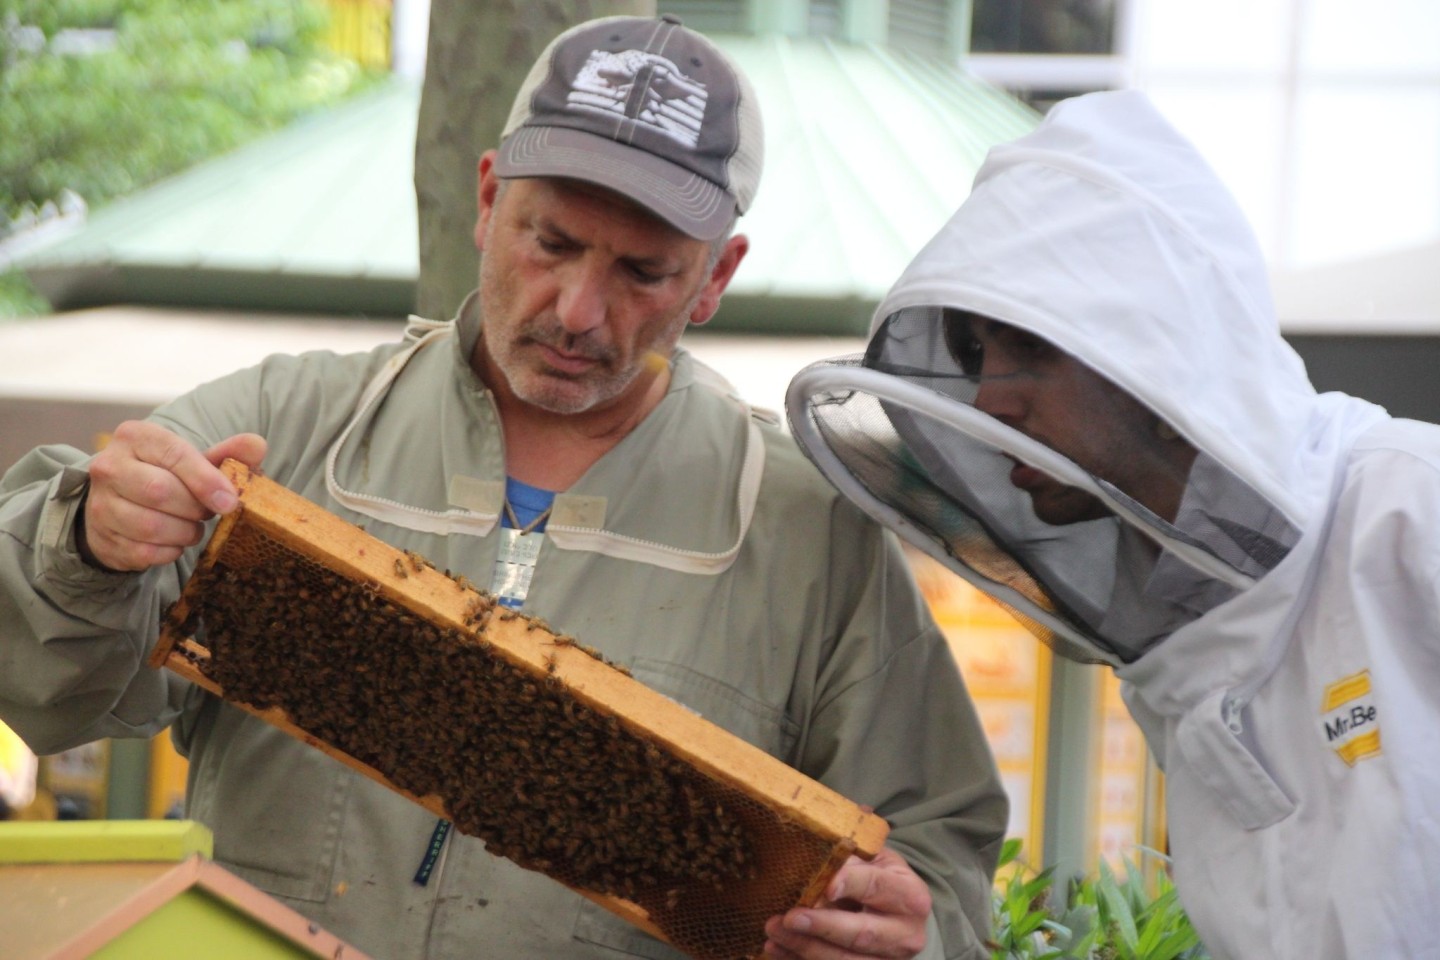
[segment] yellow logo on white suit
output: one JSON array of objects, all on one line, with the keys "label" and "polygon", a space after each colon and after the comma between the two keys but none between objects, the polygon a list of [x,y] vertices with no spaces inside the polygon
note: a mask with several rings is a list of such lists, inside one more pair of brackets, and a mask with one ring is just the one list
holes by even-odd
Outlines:
[{"label": "yellow logo on white suit", "polygon": [[1369,672],[1365,670],[1342,678],[1326,687],[1322,698],[1321,719],[1327,743],[1347,765],[1353,766],[1358,760],[1381,754],[1381,736]]}]

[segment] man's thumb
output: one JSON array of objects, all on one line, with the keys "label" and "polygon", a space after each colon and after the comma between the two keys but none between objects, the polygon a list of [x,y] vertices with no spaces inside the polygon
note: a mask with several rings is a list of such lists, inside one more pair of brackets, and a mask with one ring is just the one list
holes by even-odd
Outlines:
[{"label": "man's thumb", "polygon": [[258,470],[266,454],[268,446],[266,440],[257,434],[249,433],[242,433],[223,440],[207,450],[205,456],[212,464],[218,466],[224,459],[233,458],[243,463],[252,470]]}]

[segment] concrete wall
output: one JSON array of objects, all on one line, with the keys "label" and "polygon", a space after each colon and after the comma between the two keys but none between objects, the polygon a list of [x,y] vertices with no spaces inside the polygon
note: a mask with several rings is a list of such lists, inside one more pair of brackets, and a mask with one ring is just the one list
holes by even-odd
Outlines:
[{"label": "concrete wall", "polygon": [[85,451],[96,450],[98,436],[112,431],[123,420],[146,416],[150,406],[136,403],[6,397],[0,395],[0,469],[7,469],[32,448],[45,444],[67,444]]},{"label": "concrete wall", "polygon": [[1440,423],[1440,390],[1436,389],[1436,371],[1440,369],[1440,336],[1411,336],[1291,334],[1287,338],[1304,360],[1312,382],[1320,390],[1337,390],[1378,403],[1395,416]]}]

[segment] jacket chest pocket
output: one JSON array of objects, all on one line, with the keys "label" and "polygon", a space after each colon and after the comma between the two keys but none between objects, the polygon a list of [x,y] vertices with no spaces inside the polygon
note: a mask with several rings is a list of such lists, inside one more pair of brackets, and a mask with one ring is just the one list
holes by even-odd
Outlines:
[{"label": "jacket chest pocket", "polygon": [[632,665],[634,678],[749,743],[786,762],[790,761],[800,734],[798,726],[779,708],[741,692],[737,683],[729,682],[698,672],[682,664],[648,658],[637,658]]},{"label": "jacket chest pocket", "polygon": [[1179,722],[1175,736],[1175,745],[1191,775],[1208,787],[1220,807],[1225,808],[1243,829],[1253,831],[1273,825],[1289,817],[1295,811],[1295,804],[1274,780],[1242,738],[1244,729],[1239,711],[1227,712],[1227,694],[1223,690],[1201,702]]}]

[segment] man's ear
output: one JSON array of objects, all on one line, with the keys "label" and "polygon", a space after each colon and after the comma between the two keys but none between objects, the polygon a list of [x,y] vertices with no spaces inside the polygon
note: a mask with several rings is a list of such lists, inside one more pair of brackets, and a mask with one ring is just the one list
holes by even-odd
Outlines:
[{"label": "man's ear", "polygon": [[494,161],[498,151],[491,149],[481,155],[478,165],[477,192],[477,219],[474,234],[474,239],[477,250],[484,251],[484,239],[492,216],[500,182],[494,171]]},{"label": "man's ear", "polygon": [[690,324],[700,325],[709,321],[718,309],[721,297],[749,248],[748,238],[742,234],[736,234],[729,239],[716,262],[690,317]]}]

